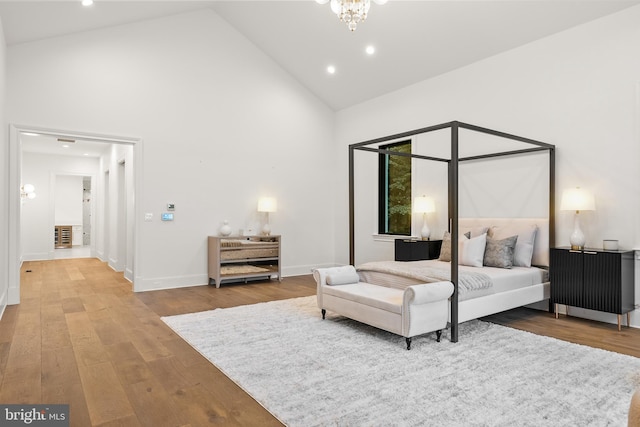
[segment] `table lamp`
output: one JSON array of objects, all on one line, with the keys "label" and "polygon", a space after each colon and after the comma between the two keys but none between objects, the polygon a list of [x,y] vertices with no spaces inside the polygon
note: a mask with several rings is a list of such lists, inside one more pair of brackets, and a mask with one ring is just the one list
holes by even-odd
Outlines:
[{"label": "table lamp", "polygon": [[595,211],[595,202],[593,194],[578,187],[574,189],[568,189],[563,192],[560,210],[565,211],[575,211],[574,225],[574,229],[570,237],[571,248],[575,250],[583,250],[586,241],[585,236],[580,228],[579,211]]},{"label": "table lamp", "polygon": [[263,234],[267,236],[271,234],[271,229],[269,223],[269,212],[277,212],[277,200],[272,197],[261,197],[258,202],[258,212],[264,212],[266,215],[266,220],[264,225],[262,229]]},{"label": "table lamp", "polygon": [[428,240],[430,237],[430,231],[428,227],[427,220],[427,213],[435,212],[435,206],[432,198],[424,196],[414,198],[414,212],[423,214],[423,226],[421,230],[421,236],[423,240]]}]

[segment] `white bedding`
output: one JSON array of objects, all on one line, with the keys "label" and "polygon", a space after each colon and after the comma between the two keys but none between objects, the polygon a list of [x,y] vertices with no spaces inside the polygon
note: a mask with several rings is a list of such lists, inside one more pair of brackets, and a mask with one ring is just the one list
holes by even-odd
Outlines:
[{"label": "white bedding", "polygon": [[[459,293],[459,300],[461,301],[488,295],[522,288],[543,283],[548,281],[548,271],[537,267],[515,267],[508,269],[489,267],[477,267],[459,266],[459,274],[466,272],[484,273],[491,278],[492,284],[489,288]],[[363,282],[402,289],[408,286],[425,282],[414,278],[382,272],[357,270]],[[396,262],[401,270],[412,266],[445,269],[450,270],[450,263],[436,260],[426,260],[424,261]]]}]

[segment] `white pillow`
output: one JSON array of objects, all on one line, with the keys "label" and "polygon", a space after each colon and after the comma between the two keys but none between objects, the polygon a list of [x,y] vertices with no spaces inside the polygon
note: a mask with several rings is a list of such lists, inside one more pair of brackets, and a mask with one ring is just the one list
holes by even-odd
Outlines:
[{"label": "white pillow", "polygon": [[489,227],[481,226],[478,226],[474,227],[459,227],[459,235],[462,235],[468,232],[470,234],[469,237],[472,238],[480,236],[483,234],[487,233],[489,229]]},{"label": "white pillow", "polygon": [[474,267],[482,267],[483,265],[487,234],[485,233],[481,235],[461,242],[459,251],[460,255],[459,264]]},{"label": "white pillow", "polygon": [[537,225],[528,225],[517,225],[499,226],[491,227],[490,232],[490,237],[499,240],[507,238],[514,235],[518,235],[514,253],[514,266],[531,267],[531,263],[533,254],[535,237],[538,229]]},{"label": "white pillow", "polygon": [[360,279],[358,274],[353,266],[345,266],[350,268],[344,268],[338,271],[333,271],[327,274],[326,279],[326,284],[331,286],[340,285],[352,284],[359,283]]}]

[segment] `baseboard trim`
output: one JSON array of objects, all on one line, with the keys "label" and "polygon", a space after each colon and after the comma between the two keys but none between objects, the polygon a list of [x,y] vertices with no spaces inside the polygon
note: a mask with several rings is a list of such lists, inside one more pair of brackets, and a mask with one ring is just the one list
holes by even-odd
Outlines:
[{"label": "baseboard trim", "polygon": [[31,253],[23,254],[21,258],[21,262],[28,261],[38,261],[49,260],[53,259],[52,255],[48,252],[43,252],[45,253]]}]

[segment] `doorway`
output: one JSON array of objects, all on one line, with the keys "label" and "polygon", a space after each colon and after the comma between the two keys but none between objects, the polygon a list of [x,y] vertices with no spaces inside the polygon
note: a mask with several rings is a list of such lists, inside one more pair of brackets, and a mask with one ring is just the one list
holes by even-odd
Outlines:
[{"label": "doorway", "polygon": [[[98,170],[98,160],[84,162],[85,167],[89,166],[85,173],[93,172],[92,176],[81,173],[69,174],[57,174],[53,176],[52,181],[54,187],[53,196],[53,214],[55,230],[53,256],[48,258],[58,259],[81,258],[95,257],[95,245],[91,237],[92,222],[94,217],[91,193],[92,183]],[[27,176],[28,164],[31,156],[24,153],[28,148],[23,145],[23,176]],[[30,259],[25,253],[27,248],[23,248],[23,259]],[[24,211],[21,220],[25,222]],[[25,235],[21,239],[25,241]],[[89,170],[93,166],[94,170]]]},{"label": "doorway", "polygon": [[91,177],[83,177],[82,209],[82,225],[83,229],[82,242],[82,246],[91,246],[91,235],[92,225],[91,223],[93,215],[92,214],[92,195],[91,191],[92,187],[92,181]]},{"label": "doorway", "polygon": [[[83,180],[83,205],[87,203],[87,214],[83,206],[82,223],[84,228],[85,215],[89,216],[89,234],[86,238],[95,249],[95,255],[104,261],[109,262],[115,248],[119,248],[117,239],[110,238],[118,228],[133,230],[127,241],[115,259],[123,260],[122,269],[125,273],[125,278],[132,282],[134,289],[137,263],[140,258],[137,253],[139,246],[137,241],[138,217],[138,206],[135,201],[134,194],[140,194],[141,179],[140,174],[142,159],[142,143],[141,139],[64,131],[27,126],[10,125],[9,148],[9,214],[10,218],[9,247],[9,304],[18,304],[20,300],[20,268],[22,261],[28,260],[22,234],[22,208],[19,188],[26,176],[23,158],[31,156],[23,152],[23,142],[27,136],[39,136],[50,139],[71,141],[71,143],[86,142],[102,148],[107,153],[100,161],[100,172],[96,174],[99,180],[90,182],[86,192]],[[126,188],[127,206],[131,207],[132,215],[124,215],[127,220],[124,224],[116,222],[118,215],[112,210],[118,203],[108,203],[117,194],[111,194],[118,186],[112,182],[115,174],[111,174],[110,180],[101,182],[109,169],[116,170],[119,161],[126,159],[121,184]],[[44,181],[40,183],[42,199],[41,203],[48,203],[50,212],[52,202],[46,196],[47,190],[54,191],[52,185]],[[54,229],[54,219],[46,221],[49,226],[46,232],[50,237]],[[107,230],[105,223],[111,224],[108,234],[102,236],[102,231]],[[53,241],[46,237],[53,249]],[[84,230],[80,243],[84,243]],[[105,210],[105,204],[109,210]]]}]

